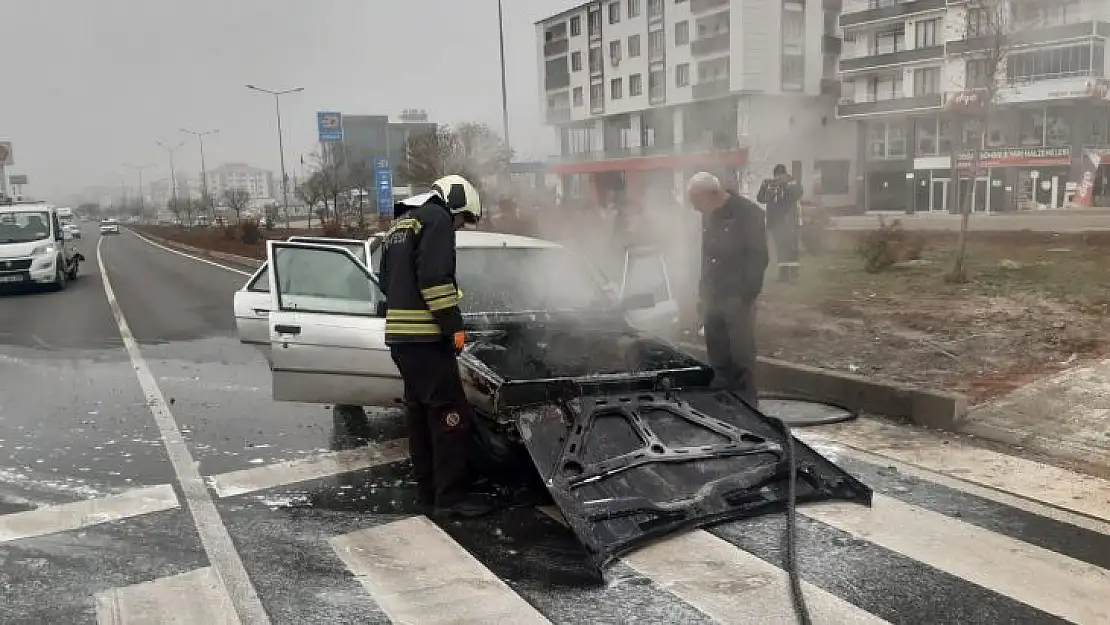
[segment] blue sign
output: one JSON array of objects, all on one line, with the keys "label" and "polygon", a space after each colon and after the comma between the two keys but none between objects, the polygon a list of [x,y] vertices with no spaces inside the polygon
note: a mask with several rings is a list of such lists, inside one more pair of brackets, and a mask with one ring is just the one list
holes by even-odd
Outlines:
[{"label": "blue sign", "polygon": [[326,143],[343,142],[342,114],[338,112],[318,112],[318,133],[319,141]]},{"label": "blue sign", "polygon": [[393,217],[393,208],[394,204],[391,173],[389,159],[379,158],[374,161],[375,183],[378,195],[378,211],[381,216]]}]

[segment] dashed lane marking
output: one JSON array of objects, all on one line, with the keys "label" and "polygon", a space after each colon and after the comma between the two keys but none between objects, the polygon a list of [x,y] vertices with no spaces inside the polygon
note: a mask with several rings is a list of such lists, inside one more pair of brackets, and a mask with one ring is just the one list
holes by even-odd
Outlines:
[{"label": "dashed lane marking", "polygon": [[199,535],[201,542],[216,575],[228,593],[241,621],[249,625],[269,625],[270,621],[230,536],[222,520],[177,423],[150,369],[142,355],[113,290],[102,254],[103,238],[97,243],[96,254],[104,290],[128,355],[155,421]]},{"label": "dashed lane marking", "polygon": [[227,271],[239,274],[245,276],[250,276],[254,273],[241,270],[190,254],[165,246],[150,240],[135,232],[130,232],[139,239],[152,246],[165,251],[199,262],[223,269]]},{"label": "dashed lane marking", "polygon": [[108,522],[178,508],[179,501],[172,486],[167,484],[133,489],[119,494],[44,507],[0,516],[0,543],[32,538],[79,529]]}]

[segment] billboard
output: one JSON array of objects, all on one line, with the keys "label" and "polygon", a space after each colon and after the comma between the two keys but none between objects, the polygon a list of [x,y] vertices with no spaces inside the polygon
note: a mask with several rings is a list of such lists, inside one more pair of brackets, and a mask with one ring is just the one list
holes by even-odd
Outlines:
[{"label": "billboard", "polygon": [[14,186],[20,186],[29,184],[27,175],[12,174],[9,178],[9,182]]},{"label": "billboard", "polygon": [[336,112],[322,112],[317,112],[318,124],[318,133],[319,141],[323,143],[334,143],[343,141],[342,113]]},{"label": "billboard", "polygon": [[391,172],[389,160],[384,158],[377,158],[374,162],[375,186],[377,190],[378,198],[378,210],[380,216],[393,217],[393,196]]},{"label": "billboard", "polygon": [[14,160],[12,152],[12,146],[11,142],[3,141],[5,142],[0,142],[0,166],[9,166],[14,164]]}]

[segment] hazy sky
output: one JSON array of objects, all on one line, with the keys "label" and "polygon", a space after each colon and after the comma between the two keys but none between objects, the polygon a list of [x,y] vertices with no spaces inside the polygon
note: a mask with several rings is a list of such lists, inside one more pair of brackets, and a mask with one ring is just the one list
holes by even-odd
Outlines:
[{"label": "hazy sky", "polygon": [[[279,169],[273,98],[245,89],[246,82],[272,89],[305,87],[302,93],[281,97],[288,170],[299,167],[299,155],[314,148],[316,110],[395,115],[405,108],[424,108],[437,122],[484,121],[500,129],[500,83],[496,0],[0,0],[0,24],[4,29],[0,92],[0,138],[12,139],[16,165],[11,171],[31,176],[27,193],[46,198],[94,184],[135,186],[136,176],[122,164],[157,165],[146,179],[168,175],[168,158],[155,140],[187,144],[174,155],[178,169],[199,170],[199,155],[195,138],[179,133],[179,127],[221,130],[204,141],[208,166],[236,160],[275,170]],[[576,0],[505,0],[506,48],[511,138],[521,157],[544,158],[555,146],[551,131],[540,124],[534,21],[581,3]]]}]

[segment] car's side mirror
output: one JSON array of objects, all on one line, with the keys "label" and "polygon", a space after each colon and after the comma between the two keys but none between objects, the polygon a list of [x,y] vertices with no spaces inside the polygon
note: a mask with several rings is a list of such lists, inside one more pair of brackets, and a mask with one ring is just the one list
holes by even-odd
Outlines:
[{"label": "car's side mirror", "polygon": [[621,308],[625,310],[634,310],[645,309],[654,307],[656,303],[654,295],[650,293],[638,293],[626,297],[621,300]]}]

